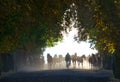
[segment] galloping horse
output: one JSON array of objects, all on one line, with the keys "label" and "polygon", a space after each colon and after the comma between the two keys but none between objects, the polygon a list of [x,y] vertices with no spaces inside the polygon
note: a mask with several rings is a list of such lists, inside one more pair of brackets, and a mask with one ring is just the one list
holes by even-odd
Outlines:
[{"label": "galloping horse", "polygon": [[39,59],[40,68],[43,69],[44,67],[45,59],[44,61],[44,56],[42,54]]},{"label": "galloping horse", "polygon": [[60,63],[64,62],[65,58],[61,55],[59,55],[59,61]]},{"label": "galloping horse", "polygon": [[52,68],[52,64],[53,60],[51,55],[48,53],[47,56],[48,67],[51,69]]},{"label": "galloping horse", "polygon": [[63,67],[62,66],[65,62],[65,58],[61,55],[59,55],[59,68]]},{"label": "galloping horse", "polygon": [[93,67],[97,66],[98,60],[96,55],[94,54],[91,55],[93,56],[89,56],[89,64],[91,68],[92,70],[93,68]]},{"label": "galloping horse", "polygon": [[65,57],[66,65],[66,66],[68,69],[71,64],[71,58],[68,52]]},{"label": "galloping horse", "polygon": [[89,56],[89,60],[88,58],[89,64],[89,66],[92,70],[93,68],[93,61],[94,63],[92,56]]},{"label": "galloping horse", "polygon": [[53,64],[56,69],[56,65],[59,63],[59,59],[56,53],[53,58]]},{"label": "galloping horse", "polygon": [[75,54],[71,56],[71,58],[73,65],[74,69],[76,66],[77,58],[77,54],[75,52]]},{"label": "galloping horse", "polygon": [[97,54],[98,64],[98,68],[100,68],[101,70],[102,66],[102,62],[103,60],[100,54]]},{"label": "galloping horse", "polygon": [[80,63],[83,69],[83,61],[85,57],[83,56],[77,56],[78,67],[79,65],[80,67]]}]

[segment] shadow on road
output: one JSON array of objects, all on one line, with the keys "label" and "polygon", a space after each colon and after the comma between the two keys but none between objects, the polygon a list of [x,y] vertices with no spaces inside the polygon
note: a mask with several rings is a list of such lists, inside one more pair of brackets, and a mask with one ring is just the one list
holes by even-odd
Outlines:
[{"label": "shadow on road", "polygon": [[27,72],[23,71],[12,74],[9,75],[1,78],[0,81],[1,82],[114,82],[112,81],[113,75],[111,71],[103,70],[87,70],[71,69],[64,69],[58,70],[58,69],[56,70],[51,70],[37,71]]}]

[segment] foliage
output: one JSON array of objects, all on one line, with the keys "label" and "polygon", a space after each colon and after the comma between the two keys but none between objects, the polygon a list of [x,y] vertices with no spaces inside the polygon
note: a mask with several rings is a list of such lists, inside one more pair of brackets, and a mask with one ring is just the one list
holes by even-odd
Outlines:
[{"label": "foliage", "polygon": [[[60,7],[59,7],[60,5],[55,4],[54,0],[53,0],[51,4],[48,4],[51,2],[48,0],[47,1],[41,0],[27,0],[21,1],[17,0],[1,0],[0,3],[0,12],[1,10],[0,17],[0,37],[1,37],[0,42],[0,53],[7,53],[23,46],[27,47],[26,48],[31,50],[30,48],[34,49],[38,47],[53,46],[54,44],[54,42],[56,42],[62,38],[60,33],[60,29],[62,28],[59,28],[57,23],[59,18],[60,18],[60,12],[58,11]],[[40,2],[42,1],[43,3]]]},{"label": "foliage", "polygon": [[[0,53],[8,52],[16,49],[22,46],[25,46],[29,48],[29,44],[30,45],[34,48],[31,49],[33,49],[37,47],[54,46],[54,42],[60,41],[62,37],[61,32],[62,31],[70,27],[61,27],[60,25],[62,20],[62,16],[64,12],[70,5],[70,4],[74,3],[77,5],[78,17],[78,21],[80,22],[80,26],[78,26],[79,31],[78,34],[78,41],[85,40],[89,38],[91,43],[95,44],[95,47],[99,50],[106,50],[111,53],[115,52],[115,51],[120,45],[119,37],[120,33],[119,27],[120,15],[120,1],[118,0],[62,0],[64,1],[59,0],[55,1],[56,0],[25,0],[21,1],[17,0],[1,0],[0,3],[0,12],[1,10],[0,17],[0,38],[1,36],[0,43]],[[68,23],[70,23],[69,20]]]},{"label": "foliage", "polygon": [[[95,46],[98,50],[103,51],[107,50],[109,53],[114,53],[116,50],[119,45],[120,47],[120,39],[118,38],[120,35],[120,31],[119,27],[120,23],[119,24],[120,18],[120,1],[118,0],[87,0],[84,5],[85,10],[86,8],[85,15],[86,13],[89,14],[85,17],[88,17],[83,19],[85,20],[81,20],[83,24],[80,25],[82,25],[82,29],[79,30],[79,35],[82,36],[86,36],[84,37],[79,37],[80,39],[78,40],[85,40],[89,39],[87,38],[89,35],[90,42],[91,42],[96,45],[97,46]],[[87,22],[88,24],[88,25],[86,24]],[[84,27],[84,31],[83,29]]]}]

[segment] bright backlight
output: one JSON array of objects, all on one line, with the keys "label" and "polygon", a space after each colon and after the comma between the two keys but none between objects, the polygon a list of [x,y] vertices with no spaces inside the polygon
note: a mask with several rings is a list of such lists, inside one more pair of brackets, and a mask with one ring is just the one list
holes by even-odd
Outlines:
[{"label": "bright backlight", "polygon": [[49,52],[52,56],[52,58],[55,54],[59,55],[63,55],[64,56],[68,53],[71,55],[75,53],[78,53],[76,54],[81,56],[82,55],[86,55],[87,56],[91,54],[92,53],[97,53],[97,50],[94,50],[90,48],[90,43],[86,42],[82,42],[78,43],[73,39],[77,32],[77,29],[73,28],[75,29],[71,29],[73,30],[68,33],[70,34],[64,34],[64,38],[62,42],[58,42],[58,45],[54,46],[55,47],[46,48],[45,52],[43,53],[46,59],[47,52],[48,54]]}]

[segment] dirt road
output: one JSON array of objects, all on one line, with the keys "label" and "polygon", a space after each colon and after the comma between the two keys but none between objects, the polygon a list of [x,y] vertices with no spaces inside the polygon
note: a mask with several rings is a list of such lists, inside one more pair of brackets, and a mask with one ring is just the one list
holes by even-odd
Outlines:
[{"label": "dirt road", "polygon": [[27,72],[23,71],[12,74],[9,75],[1,78],[0,81],[1,82],[114,82],[111,79],[113,76],[112,72],[104,70],[93,70],[95,71],[91,70],[93,71],[89,70],[85,70],[73,69],[64,69],[58,70],[59,69],[55,70],[51,70],[37,71]]}]

